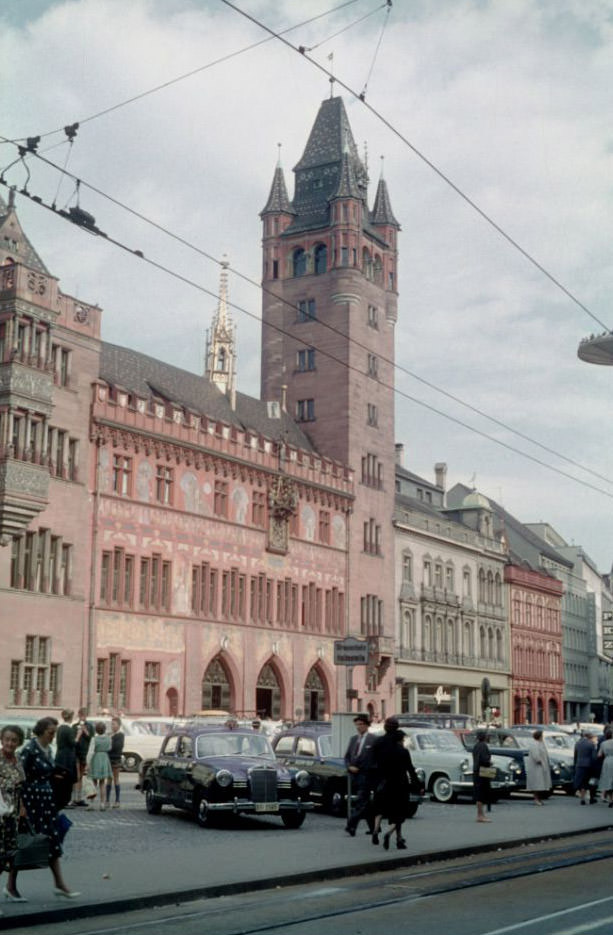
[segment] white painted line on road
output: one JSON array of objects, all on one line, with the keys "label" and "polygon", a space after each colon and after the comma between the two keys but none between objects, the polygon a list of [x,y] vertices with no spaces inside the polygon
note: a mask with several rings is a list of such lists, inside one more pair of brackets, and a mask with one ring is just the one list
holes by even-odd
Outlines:
[{"label": "white painted line on road", "polygon": [[[604,924],[613,922],[613,916],[610,915],[599,919],[592,919],[591,922],[582,924],[562,931],[556,932],[556,935],[581,935],[581,933],[593,933],[596,927]],[[611,928],[607,930],[610,932]]]},{"label": "white painted line on road", "polygon": [[568,914],[597,906],[609,902],[613,901],[613,896],[582,904],[563,910],[533,918],[530,920],[481,933],[479,935],[503,935],[506,933],[520,930],[537,924],[542,922],[561,917]]}]

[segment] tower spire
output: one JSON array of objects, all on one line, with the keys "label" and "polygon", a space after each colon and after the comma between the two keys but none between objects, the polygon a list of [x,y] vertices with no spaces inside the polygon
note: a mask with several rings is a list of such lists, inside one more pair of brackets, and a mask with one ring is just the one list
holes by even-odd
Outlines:
[{"label": "tower spire", "polygon": [[205,377],[230,399],[231,405],[235,408],[236,381],[235,327],[231,319],[228,306],[228,275],[229,261],[224,253],[221,264],[218,306],[211,327],[207,332],[206,341],[205,368]]}]

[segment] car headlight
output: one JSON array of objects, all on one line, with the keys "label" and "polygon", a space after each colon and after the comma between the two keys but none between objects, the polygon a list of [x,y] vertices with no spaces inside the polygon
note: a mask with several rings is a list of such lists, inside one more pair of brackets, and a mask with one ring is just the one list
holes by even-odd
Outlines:
[{"label": "car headlight", "polygon": [[311,778],[308,772],[304,770],[301,770],[296,773],[295,778],[296,785],[300,788],[304,789],[308,787],[311,783]]},{"label": "car headlight", "polygon": [[509,768],[510,772],[520,773],[521,771],[521,767],[517,761],[513,761],[510,765]]},{"label": "car headlight", "polygon": [[426,775],[424,770],[422,769],[424,768],[417,768],[416,770],[416,774],[420,783],[425,784]]},{"label": "car headlight", "polygon": [[559,764],[555,764],[553,768],[553,772],[558,775],[560,772],[560,766]]},{"label": "car headlight", "polygon": [[217,772],[215,777],[217,783],[220,787],[225,788],[231,785],[233,781],[233,777],[231,772],[226,769],[222,769]]},{"label": "car headlight", "polygon": [[463,759],[460,764],[460,770],[464,773],[470,772],[471,770],[470,766],[469,761],[468,759]]}]

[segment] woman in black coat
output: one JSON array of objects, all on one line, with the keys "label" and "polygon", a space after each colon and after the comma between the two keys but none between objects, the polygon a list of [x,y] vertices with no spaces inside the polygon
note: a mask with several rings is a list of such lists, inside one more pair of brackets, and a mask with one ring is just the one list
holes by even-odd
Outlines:
[{"label": "woman in black coat", "polygon": [[492,820],[485,816],[484,809],[490,802],[490,797],[491,793],[490,784],[491,780],[480,775],[481,767],[487,768],[491,768],[491,754],[488,746],[486,740],[487,735],[485,731],[477,731],[477,742],[473,748],[472,754],[473,758],[473,775],[474,795],[477,807],[477,822],[489,822]]},{"label": "woman in black coat", "polygon": [[378,844],[381,821],[384,816],[388,822],[388,830],[383,837],[383,847],[388,851],[391,836],[395,831],[397,848],[406,850],[406,844],[401,833],[402,824],[408,816],[411,786],[417,787],[419,783],[409,752],[404,746],[404,732],[399,729],[397,718],[387,718],[384,724],[385,735],[376,742],[373,749],[373,758],[378,772],[378,783],[374,801],[375,820],[372,843]]}]

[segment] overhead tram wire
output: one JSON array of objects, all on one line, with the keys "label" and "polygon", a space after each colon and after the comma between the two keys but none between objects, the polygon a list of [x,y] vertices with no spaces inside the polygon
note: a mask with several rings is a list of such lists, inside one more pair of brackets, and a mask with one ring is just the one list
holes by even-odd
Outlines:
[{"label": "overhead tram wire", "polygon": [[367,102],[365,95],[358,92],[345,83],[324,66],[307,54],[306,50],[295,46],[280,34],[271,29],[251,14],[244,11],[231,0],[221,0],[224,4],[268,33],[300,55],[320,71],[328,76],[329,81],[336,83],[367,108],[374,117],[385,126],[424,163],[505,240],[602,328],[608,331],[613,330],[603,322],[567,288],[509,234],[448,176],[431,160],[422,152],[378,110]]},{"label": "overhead tram wire", "polygon": [[[85,124],[115,111],[121,108],[167,88],[215,66],[226,62],[273,40],[276,37],[272,35],[227,54],[215,60],[146,90],[77,121],[80,126]],[[358,0],[343,0],[345,1],[319,14],[279,31],[278,35],[281,36],[296,30],[335,13],[360,1]],[[63,126],[40,134],[41,139],[51,136],[63,131]],[[3,138],[0,143],[12,142],[16,144],[25,141],[25,136],[14,139]],[[367,17],[363,17],[340,31],[344,31]],[[373,12],[378,11],[382,6],[378,6]],[[61,146],[67,141],[63,140]]]},{"label": "overhead tram wire", "polygon": [[[380,356],[381,361],[388,364],[400,373],[404,374],[507,431],[561,460],[608,484],[613,484],[613,480],[525,434],[450,392],[440,387],[406,367],[384,356]],[[83,185],[101,197],[191,250],[219,266],[221,263],[216,257],[160,224],[110,195],[62,168],[36,151],[32,151],[27,154],[34,156],[60,173]],[[270,289],[229,265],[228,270],[242,280],[268,295],[272,296],[288,308],[295,309],[294,305],[286,299],[280,297]],[[320,325],[336,335],[346,338],[345,334],[326,321],[318,320]],[[350,342],[355,346],[368,352],[371,348],[350,337]]]},{"label": "overhead tram wire", "polygon": [[[605,490],[587,481],[581,479],[555,466],[490,435],[483,431],[399,389],[392,384],[379,380],[379,385],[401,397],[439,416],[460,426],[477,435],[554,473],[613,500],[613,493]],[[100,236],[106,241],[177,280],[219,301],[221,297],[217,293],[163,264],[144,255],[142,251],[132,248],[91,226],[77,225],[93,236]],[[263,322],[259,316],[234,302],[227,300],[230,307],[242,313],[262,325],[286,337],[293,339],[293,335],[271,322]],[[364,376],[363,370],[337,357],[328,350],[312,345],[320,354],[348,370]],[[63,218],[71,223],[76,223],[65,213],[61,213],[45,202],[38,196],[33,196],[29,191],[20,191],[24,196],[54,214]],[[0,184],[9,187],[6,181],[0,177]]]}]

